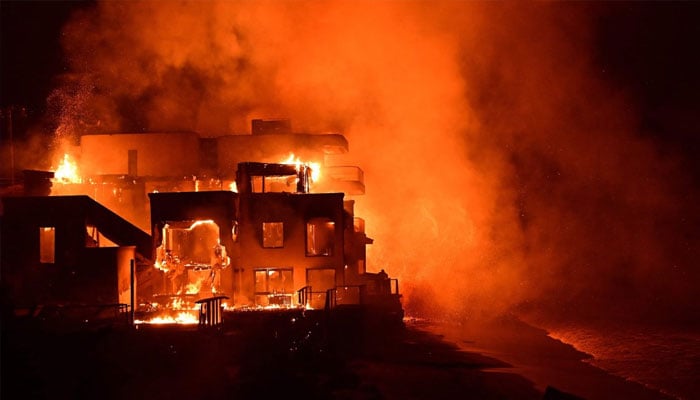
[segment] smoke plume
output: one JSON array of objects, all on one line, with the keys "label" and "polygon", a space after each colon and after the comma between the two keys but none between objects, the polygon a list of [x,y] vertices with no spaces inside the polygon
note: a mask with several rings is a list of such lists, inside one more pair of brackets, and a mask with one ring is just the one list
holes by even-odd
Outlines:
[{"label": "smoke plume", "polygon": [[63,44],[74,74],[57,91],[81,89],[70,119],[71,132],[193,130],[207,136],[247,131],[251,118],[290,117],[297,131],[341,131],[350,139],[350,154],[340,162],[362,166],[368,193],[358,200],[356,212],[367,220],[367,233],[376,240],[369,251],[369,270],[384,269],[401,280],[406,308],[414,315],[468,315],[506,311],[613,315],[642,309],[658,315],[679,304],[683,313],[698,310],[692,299],[692,282],[697,282],[697,212],[690,212],[694,194],[683,193],[683,178],[671,155],[660,156],[651,142],[637,135],[637,116],[626,94],[603,80],[595,67],[594,26],[600,11],[578,4],[530,4],[451,2],[393,2],[146,1],[142,2],[104,2],[75,14],[65,27]]}]

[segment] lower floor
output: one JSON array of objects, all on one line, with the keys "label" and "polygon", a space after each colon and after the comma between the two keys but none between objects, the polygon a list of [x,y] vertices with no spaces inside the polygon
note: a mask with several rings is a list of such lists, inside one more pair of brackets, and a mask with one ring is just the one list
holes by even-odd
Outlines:
[{"label": "lower floor", "polygon": [[[204,298],[216,295],[224,295],[228,297],[227,305],[231,307],[277,307],[284,308],[301,307],[317,309],[327,307],[327,302],[331,301],[335,304],[361,304],[364,296],[392,292],[391,280],[379,274],[349,274],[347,268],[321,267],[310,268],[289,266],[285,267],[262,266],[247,268],[216,268],[197,266],[183,266],[182,268],[165,271],[154,268],[149,269],[139,274],[137,282],[139,300],[148,302],[149,298],[176,298],[180,297],[190,299]],[[398,286],[393,293],[398,294]]]}]

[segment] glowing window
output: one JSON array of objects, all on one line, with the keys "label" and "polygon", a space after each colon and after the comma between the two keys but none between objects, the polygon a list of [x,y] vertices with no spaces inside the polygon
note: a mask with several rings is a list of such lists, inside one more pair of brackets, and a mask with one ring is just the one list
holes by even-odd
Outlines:
[{"label": "glowing window", "polygon": [[265,177],[261,176],[254,176],[252,177],[251,178],[251,191],[254,193],[262,193],[264,192],[265,184]]},{"label": "glowing window", "polygon": [[293,290],[293,270],[290,268],[265,268],[261,269],[255,269],[255,301],[256,305],[265,306],[275,305],[282,306],[287,306],[291,305]]},{"label": "glowing window", "polygon": [[331,256],[333,252],[335,232],[335,223],[327,218],[315,218],[308,221],[306,227],[306,256]]},{"label": "glowing window", "polygon": [[263,247],[268,248],[278,248],[283,247],[284,238],[283,229],[283,222],[263,222]]},{"label": "glowing window", "polygon": [[268,268],[264,269],[255,269],[255,290],[256,294],[281,293],[293,293],[293,280],[292,276],[293,270],[288,268],[283,269],[277,268]]},{"label": "glowing window", "polygon": [[317,269],[307,269],[306,274],[306,284],[311,287],[311,297],[308,302],[311,307],[317,309],[323,308],[325,305],[327,295],[327,291],[336,287],[336,271],[332,268],[321,268]]},{"label": "glowing window", "polygon": [[219,245],[219,240],[220,234],[219,227],[213,220],[186,220],[184,221],[170,221],[162,228],[163,239],[162,244],[158,249],[158,261],[162,262],[167,259],[171,262],[175,260],[184,265],[188,265],[192,267],[206,267],[211,266],[214,253],[214,248]]},{"label": "glowing window", "polygon": [[94,226],[90,225],[86,225],[86,240],[85,247],[118,247],[118,245],[107,238]]},{"label": "glowing window", "polygon": [[312,287],[313,292],[324,292],[329,289],[336,287],[336,273],[335,269],[329,268],[321,268],[317,269],[307,269],[306,273],[307,277],[307,285]]},{"label": "glowing window", "polygon": [[39,258],[41,263],[51,264],[55,263],[55,227],[39,227],[39,237],[40,251]]}]

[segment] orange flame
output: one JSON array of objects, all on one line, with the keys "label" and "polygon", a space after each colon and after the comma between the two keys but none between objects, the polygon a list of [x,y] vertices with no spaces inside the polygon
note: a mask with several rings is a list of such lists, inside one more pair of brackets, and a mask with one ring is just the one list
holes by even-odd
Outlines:
[{"label": "orange flame", "polygon": [[296,166],[297,170],[303,165],[308,166],[311,170],[311,180],[317,183],[321,176],[320,167],[320,163],[312,162],[305,162],[301,161],[301,159],[290,152],[289,156],[280,163],[285,164],[291,164]]},{"label": "orange flame", "polygon": [[59,165],[56,169],[54,173],[54,179],[56,182],[67,183],[81,183],[82,180],[78,173],[77,165],[75,161],[71,160],[70,156],[65,152],[63,158]]},{"label": "orange flame", "polygon": [[154,317],[148,320],[139,320],[133,321],[137,324],[184,324],[186,325],[191,324],[195,324],[199,323],[197,316],[191,313],[187,312],[179,312],[176,317],[170,316],[160,316]]}]

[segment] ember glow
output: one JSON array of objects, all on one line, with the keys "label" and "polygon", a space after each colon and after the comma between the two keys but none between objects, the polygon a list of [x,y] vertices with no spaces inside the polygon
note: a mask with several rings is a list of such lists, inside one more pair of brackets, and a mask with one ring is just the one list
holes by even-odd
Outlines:
[{"label": "ember glow", "polygon": [[290,153],[288,157],[280,162],[283,164],[295,165],[298,172],[301,166],[308,166],[311,170],[311,178],[313,182],[318,182],[321,177],[321,170],[320,163],[312,162],[306,162],[302,161],[299,157],[295,156],[294,153]]},{"label": "ember glow", "polygon": [[[204,296],[217,294],[221,278],[221,270],[229,266],[230,260],[226,253],[225,247],[221,245],[218,238],[219,228],[213,220],[198,220],[191,222],[180,222],[166,225],[162,231],[163,243],[157,250],[157,256],[154,267],[162,273],[164,296],[169,296],[173,299],[163,305],[154,305],[155,311],[192,310],[197,309],[188,296]],[[173,323],[180,323],[179,319]]]},{"label": "ember glow", "polygon": [[228,186],[228,190],[229,190],[236,193],[238,192],[237,184],[236,181],[232,181]]},{"label": "ember glow", "polygon": [[104,132],[174,131],[189,130],[212,136],[245,131],[251,119],[268,115],[288,115],[302,131],[341,130],[353,145],[345,160],[323,160],[324,165],[361,165],[366,173],[367,196],[356,204],[357,213],[367,219],[367,234],[377,242],[367,250],[373,266],[389,270],[403,280],[409,312],[459,315],[545,308],[562,313],[616,314],[631,310],[697,310],[693,283],[698,281],[697,194],[686,194],[689,180],[672,156],[658,151],[639,129],[642,120],[629,96],[609,83],[605,70],[596,64],[596,24],[601,17],[593,7],[556,3],[418,2],[248,2],[218,1],[196,2],[105,2],[75,14],[62,33],[72,79],[57,89],[55,98],[73,100],[59,120],[83,134],[97,127]]},{"label": "ember glow", "polygon": [[81,183],[82,179],[78,172],[78,167],[76,162],[68,155],[70,154],[65,153],[62,158],[60,162],[54,172],[54,181],[60,183]]},{"label": "ember glow", "polygon": [[167,324],[178,324],[189,325],[198,324],[199,321],[197,316],[195,314],[188,312],[181,312],[174,316],[166,315],[168,316],[157,316],[147,320],[135,320],[134,323],[137,324],[154,324],[158,325]]}]

